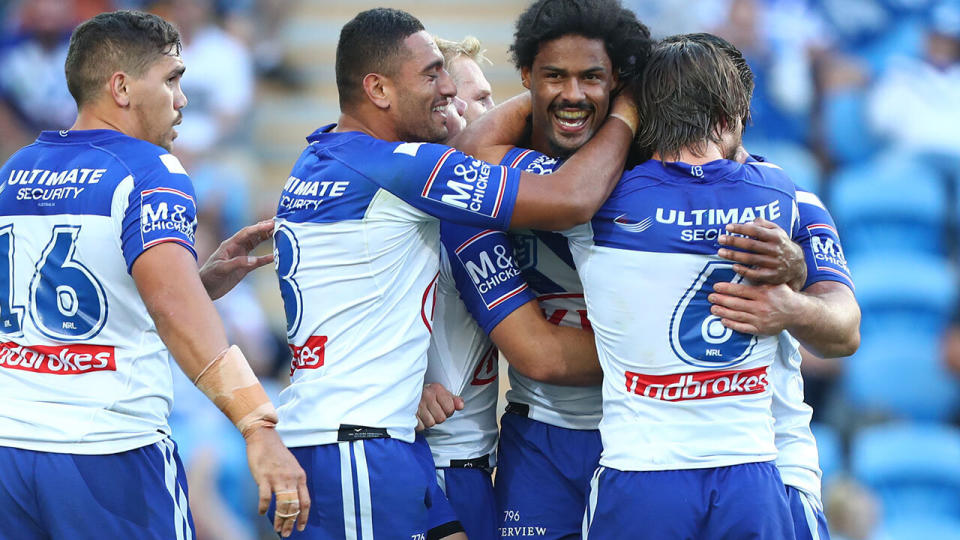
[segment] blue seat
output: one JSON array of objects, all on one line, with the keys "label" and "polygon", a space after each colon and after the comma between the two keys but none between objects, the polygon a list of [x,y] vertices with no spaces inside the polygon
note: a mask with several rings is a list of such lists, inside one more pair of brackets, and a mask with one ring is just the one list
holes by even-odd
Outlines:
[{"label": "blue seat", "polygon": [[848,255],[865,254],[877,250],[893,250],[941,255],[946,253],[945,234],[948,223],[947,213],[949,206],[946,181],[935,168],[917,158],[907,155],[891,155],[841,170],[832,180],[828,203],[838,225],[844,247]]},{"label": "blue seat", "polygon": [[917,517],[893,520],[883,526],[880,537],[887,540],[960,540],[960,520],[931,517]]},{"label": "blue seat", "polygon": [[[946,424],[927,424],[895,423],[866,428],[854,437],[851,447],[851,469],[855,477],[876,491],[882,501],[886,516],[891,523],[897,520],[918,517],[938,517],[960,519],[960,430]],[[938,536],[916,535],[911,538],[942,538]]]},{"label": "blue seat", "polygon": [[908,327],[899,327],[880,332],[863,333],[861,346],[857,353],[845,361],[845,371],[842,379],[844,394],[848,402],[862,413],[869,413],[922,420],[946,420],[955,412],[960,401],[960,387],[954,376],[947,372],[942,360],[939,345],[940,334],[913,331]]},{"label": "blue seat", "polygon": [[751,140],[743,142],[749,151],[763,156],[769,162],[780,166],[794,182],[800,188],[819,194],[821,189],[822,177],[820,166],[815,157],[809,150],[797,144],[786,141],[772,142],[768,140]]},{"label": "blue seat", "polygon": [[819,457],[819,462],[823,477],[823,481],[826,483],[845,468],[843,451],[840,438],[836,431],[828,425],[821,423],[815,422],[811,424],[811,429],[816,440]]},{"label": "blue seat", "polygon": [[856,295],[862,311],[862,321],[861,330],[863,334],[882,334],[904,327],[919,331],[940,334],[956,309],[957,279],[947,260],[938,256],[888,250],[871,252],[868,256],[854,256],[848,259],[856,288]]}]

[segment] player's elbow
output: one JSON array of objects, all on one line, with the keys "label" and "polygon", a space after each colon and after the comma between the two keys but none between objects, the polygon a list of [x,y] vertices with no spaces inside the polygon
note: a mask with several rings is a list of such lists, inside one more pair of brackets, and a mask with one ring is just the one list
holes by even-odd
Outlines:
[{"label": "player's elbow", "polygon": [[593,216],[596,210],[594,205],[578,197],[572,196],[555,205],[554,215],[551,219],[554,222],[549,229],[559,231],[566,230],[588,222]]}]

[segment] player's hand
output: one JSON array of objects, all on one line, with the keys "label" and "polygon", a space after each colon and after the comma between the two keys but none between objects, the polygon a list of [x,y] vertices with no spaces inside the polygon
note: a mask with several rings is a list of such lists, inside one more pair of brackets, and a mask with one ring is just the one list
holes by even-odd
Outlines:
[{"label": "player's hand", "polygon": [[416,430],[421,431],[443,422],[457,411],[464,409],[464,401],[461,397],[454,395],[442,385],[438,383],[431,383],[424,386],[423,392],[417,414],[418,424]]},{"label": "player's hand", "polygon": [[719,282],[714,285],[714,292],[708,295],[708,301],[712,304],[710,313],[721,318],[721,323],[726,327],[739,332],[757,335],[775,335],[786,329],[790,322],[799,293],[795,292],[786,285],[750,285],[742,283]]},{"label": "player's hand", "polygon": [[306,475],[295,458],[284,445],[275,429],[267,427],[261,427],[248,434],[246,438],[248,463],[252,474],[258,486],[259,496],[258,513],[263,515],[267,512],[272,497],[276,495],[276,504],[274,522],[274,530],[287,538],[292,532],[295,525],[299,531],[303,531],[307,523],[311,503],[306,484]]},{"label": "player's hand", "polygon": [[250,272],[275,260],[273,253],[261,256],[254,256],[248,255],[259,245],[272,237],[274,225],[272,220],[265,220],[253,225],[245,227],[223,242],[204,264],[200,271],[201,280],[211,299],[216,300],[228,292]]},{"label": "player's hand", "polygon": [[796,291],[801,290],[808,276],[802,248],[790,239],[785,231],[776,224],[759,217],[751,223],[735,224],[727,224],[726,229],[729,234],[719,235],[718,242],[724,246],[717,251],[718,256],[735,262],[734,271],[755,283],[780,284],[785,283]]}]

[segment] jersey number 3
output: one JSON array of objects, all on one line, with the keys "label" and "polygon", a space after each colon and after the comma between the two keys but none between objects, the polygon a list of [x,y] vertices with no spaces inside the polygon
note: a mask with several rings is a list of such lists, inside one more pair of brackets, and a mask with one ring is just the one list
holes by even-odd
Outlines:
[{"label": "jersey number 3", "polygon": [[[80,226],[60,225],[54,227],[51,239],[44,249],[30,282],[29,293],[29,303],[30,315],[39,330],[48,337],[63,341],[77,341],[91,338],[101,332],[107,317],[107,302],[104,289],[93,274],[74,257]],[[0,334],[19,335],[22,331],[24,306],[15,304],[13,264],[15,244],[12,224],[0,229],[0,264],[6,267],[0,269]]]},{"label": "jersey number 3", "polygon": [[670,322],[670,343],[675,354],[684,362],[694,366],[714,369],[732,366],[741,362],[748,356],[757,340],[755,336],[734,331],[722,325],[721,319],[710,312],[711,303],[706,298],[713,290],[713,285],[721,281],[738,282],[743,279],[733,271],[732,263],[713,261],[707,264],[677,304]]}]

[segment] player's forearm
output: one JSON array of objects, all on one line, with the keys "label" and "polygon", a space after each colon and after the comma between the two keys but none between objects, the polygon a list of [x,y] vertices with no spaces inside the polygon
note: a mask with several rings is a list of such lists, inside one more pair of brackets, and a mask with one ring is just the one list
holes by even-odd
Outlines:
[{"label": "player's forearm", "polygon": [[556,326],[546,321],[536,301],[531,301],[510,314],[490,332],[490,337],[513,368],[522,375],[537,381],[566,386],[591,386],[602,382],[602,372],[599,365],[593,334],[580,329]]},{"label": "player's forearm", "polygon": [[527,119],[531,111],[531,101],[529,92],[525,92],[504,102],[485,113],[471,123],[452,140],[450,144],[465,153],[488,162],[498,163],[509,148],[518,144],[527,130]]},{"label": "player's forearm", "polygon": [[790,325],[786,329],[809,350],[820,357],[826,358],[848,356],[856,352],[860,342],[859,326],[860,322],[860,309],[851,291],[842,285],[822,287],[818,287],[819,283],[811,286],[804,292],[799,294],[803,296],[802,308],[797,315],[795,323]]},{"label": "player's forearm", "polygon": [[142,298],[157,327],[158,333],[185,374],[193,380],[209,362],[228,346],[222,323],[198,275],[196,264],[189,252],[181,246],[174,243],[165,243],[146,250],[133,265],[132,274]]},{"label": "player's forearm", "polygon": [[621,176],[633,135],[630,127],[618,118],[608,118],[603,126],[593,138],[551,175],[543,176],[523,172],[510,227],[529,227],[548,230],[564,230],[589,221],[607,198]]}]

